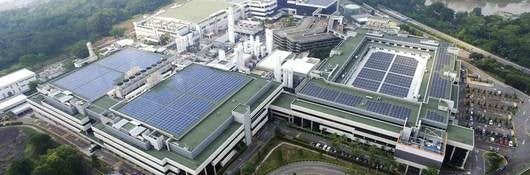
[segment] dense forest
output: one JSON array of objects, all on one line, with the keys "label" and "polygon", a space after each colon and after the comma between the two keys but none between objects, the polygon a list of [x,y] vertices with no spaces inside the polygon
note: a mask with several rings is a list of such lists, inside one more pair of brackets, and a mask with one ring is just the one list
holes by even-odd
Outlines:
[{"label": "dense forest", "polygon": [[155,10],[158,8],[171,2],[171,0],[54,0],[36,7],[11,10],[0,12],[0,69],[6,68],[17,63],[27,66],[46,60],[61,53],[66,53],[72,56],[83,57],[87,55],[85,45],[85,41],[93,41],[103,36],[110,35],[113,25],[130,18],[135,15]]},{"label": "dense forest", "polygon": [[495,15],[489,16],[482,16],[480,8],[476,8],[471,12],[457,12],[447,7],[443,3],[437,2],[425,7],[425,0],[358,0],[374,6],[380,4],[400,12],[416,20],[477,46],[508,59],[518,64],[530,68],[530,13],[521,14],[518,18],[510,19]]}]

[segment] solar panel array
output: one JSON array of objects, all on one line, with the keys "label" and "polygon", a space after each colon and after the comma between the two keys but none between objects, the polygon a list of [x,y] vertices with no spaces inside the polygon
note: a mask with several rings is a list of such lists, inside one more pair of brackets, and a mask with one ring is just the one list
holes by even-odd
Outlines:
[{"label": "solar panel array", "polygon": [[191,65],[179,73],[173,76],[159,85],[123,106],[119,111],[138,120],[171,133],[178,137],[181,136],[194,125],[201,121],[210,111],[214,110],[216,105],[246,84],[249,80],[244,76],[238,74],[220,71],[215,69],[197,65]]},{"label": "solar panel array", "polygon": [[431,97],[448,99],[449,97],[449,93],[446,93],[448,88],[451,84],[450,80],[449,80],[442,78],[441,73],[443,66],[446,65],[450,64],[450,55],[449,55],[447,50],[448,44],[442,42],[437,50],[436,56],[435,69],[433,73],[432,74],[430,86],[429,90],[429,94]]},{"label": "solar panel array", "polygon": [[[357,96],[327,88],[323,88],[311,82],[303,88],[299,93],[302,94],[322,99],[344,105],[352,107],[359,105],[362,101],[362,97]],[[366,110],[390,117],[397,118],[403,120],[410,116],[412,110],[409,108],[382,102],[378,102],[368,101],[366,104]]]},{"label": "solar panel array", "polygon": [[[356,87],[376,92],[380,92],[389,95],[400,97],[407,97],[415,73],[419,62],[413,58],[409,57],[382,52],[374,52],[368,59],[364,66],[358,74],[352,85]],[[391,70],[388,70],[389,66]]]},{"label": "solar panel array", "polygon": [[315,83],[310,83],[304,87],[300,92],[302,94],[318,98],[337,103],[348,106],[355,106],[361,103],[362,99],[361,97],[337,91],[332,89],[319,87],[320,86],[313,84]]},{"label": "solar panel array", "polygon": [[365,79],[361,77],[357,77],[354,81],[352,85],[355,87],[356,87],[372,91],[377,92],[379,87],[381,83],[381,82]]},{"label": "solar panel array", "polygon": [[438,113],[430,111],[428,111],[426,115],[426,119],[427,119],[438,122],[445,122],[445,117],[442,115],[441,115]]},{"label": "solar panel array", "polygon": [[438,72],[434,72],[432,75],[432,78],[430,92],[430,96],[438,98],[449,98],[449,94],[447,93],[446,92],[447,88],[450,84],[450,81],[442,78]]},{"label": "solar panel array", "polygon": [[388,68],[392,62],[393,58],[396,55],[392,54],[383,52],[375,52],[371,54],[364,66],[365,67],[376,69],[384,71],[388,70]]},{"label": "solar panel array", "polygon": [[369,111],[383,115],[388,116],[402,120],[404,120],[408,117],[409,117],[411,113],[411,109],[409,108],[404,107],[387,103],[383,102],[378,102],[368,101],[366,104],[366,110]]},{"label": "solar panel array", "polygon": [[51,83],[55,85],[73,92],[90,101],[98,99],[112,89],[117,81],[122,79],[124,74],[133,67],[138,66],[141,68],[145,68],[159,61],[162,57],[161,55],[128,48],[115,53],[99,61],[89,65],[66,76]]}]

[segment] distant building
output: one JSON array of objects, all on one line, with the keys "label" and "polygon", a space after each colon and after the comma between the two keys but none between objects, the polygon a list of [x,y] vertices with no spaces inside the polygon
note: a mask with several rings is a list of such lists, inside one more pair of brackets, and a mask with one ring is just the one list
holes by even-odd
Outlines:
[{"label": "distant building", "polygon": [[311,17],[307,17],[303,18],[299,25],[276,30],[274,32],[274,42],[278,47],[280,49],[298,53],[306,51],[317,48],[328,47],[332,47],[338,44],[342,39],[328,32],[328,22],[329,22],[327,18]]},{"label": "distant building", "polygon": [[33,72],[27,69],[21,69],[19,70],[9,74],[2,77],[0,77],[0,101],[26,92],[30,90],[29,83],[32,81],[36,81],[36,74]]},{"label": "distant building", "polygon": [[187,37],[188,45],[192,45],[195,40],[197,40],[204,35],[226,30],[228,27],[228,9],[232,7],[235,21],[239,19],[245,15],[245,11],[241,6],[224,1],[218,0],[211,1],[207,0],[192,0],[182,4],[178,4],[143,20],[133,23],[137,39],[155,42],[159,41],[161,36],[165,34],[175,38],[180,36]]},{"label": "distant building", "polygon": [[285,9],[291,13],[296,15],[305,16],[326,15],[330,15],[338,11],[338,1],[336,0],[278,0],[278,7],[282,9]]}]

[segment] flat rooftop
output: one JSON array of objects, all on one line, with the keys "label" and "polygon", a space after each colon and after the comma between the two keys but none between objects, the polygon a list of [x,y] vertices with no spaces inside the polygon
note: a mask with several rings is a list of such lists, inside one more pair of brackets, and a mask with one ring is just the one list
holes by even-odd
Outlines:
[{"label": "flat rooftop", "polygon": [[209,17],[209,16],[222,10],[228,9],[231,5],[230,3],[224,0],[192,0],[181,4],[180,4],[173,8],[173,7],[168,9],[163,13],[159,15],[160,17],[173,18],[186,21],[193,23],[198,23]]},{"label": "flat rooftop", "polygon": [[187,67],[163,82],[154,87],[149,91],[130,101],[123,105],[118,111],[139,121],[146,123],[154,128],[158,128],[168,133],[172,134],[175,138],[179,139],[201,121],[218,106],[248,83],[251,79],[243,75],[235,73],[223,71],[207,67],[193,64]]},{"label": "flat rooftop", "polygon": [[51,84],[58,87],[72,92],[76,95],[88,101],[93,101],[103,96],[114,87],[116,83],[123,79],[123,77],[132,67],[139,67],[140,69],[144,69],[160,61],[163,57],[162,55],[130,48],[126,48],[115,53],[96,62],[62,76],[51,82]]},{"label": "flat rooftop", "polygon": [[377,115],[384,116],[379,119],[398,124],[404,123],[408,126],[415,126],[417,122],[420,103],[412,102],[383,94],[348,86],[319,79],[312,79],[302,88],[298,94],[301,94],[307,96],[343,107],[346,110],[360,111],[365,113],[367,115]]},{"label": "flat rooftop", "polygon": [[[280,84],[271,81],[234,72],[226,71],[214,68],[196,64],[192,64],[154,87],[149,91],[130,101],[114,105],[112,109],[128,117],[174,137],[179,145],[183,145],[192,150],[202,142],[224,123],[232,117],[232,111],[238,106],[242,104],[250,106],[251,111],[253,110],[277,88]],[[106,98],[101,98],[96,101],[96,106],[103,106],[94,108],[103,108],[113,103],[113,100]],[[265,92],[256,98],[256,92]]]},{"label": "flat rooftop", "polygon": [[0,87],[4,87],[12,84],[21,80],[22,80],[35,76],[35,73],[29,70],[24,68],[16,71],[4,76],[0,77]]},{"label": "flat rooftop", "polygon": [[450,124],[452,125],[448,125],[447,132],[447,136],[448,140],[450,140],[465,144],[473,146],[474,144],[474,130],[472,129],[460,126],[454,125]]}]

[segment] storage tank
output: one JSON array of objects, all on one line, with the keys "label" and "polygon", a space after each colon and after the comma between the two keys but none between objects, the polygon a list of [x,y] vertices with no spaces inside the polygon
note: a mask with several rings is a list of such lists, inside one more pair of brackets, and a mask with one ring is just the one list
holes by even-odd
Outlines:
[{"label": "storage tank", "polygon": [[343,16],[349,16],[347,17],[354,15],[356,15],[362,13],[362,9],[359,5],[355,4],[348,4],[344,6]]}]

